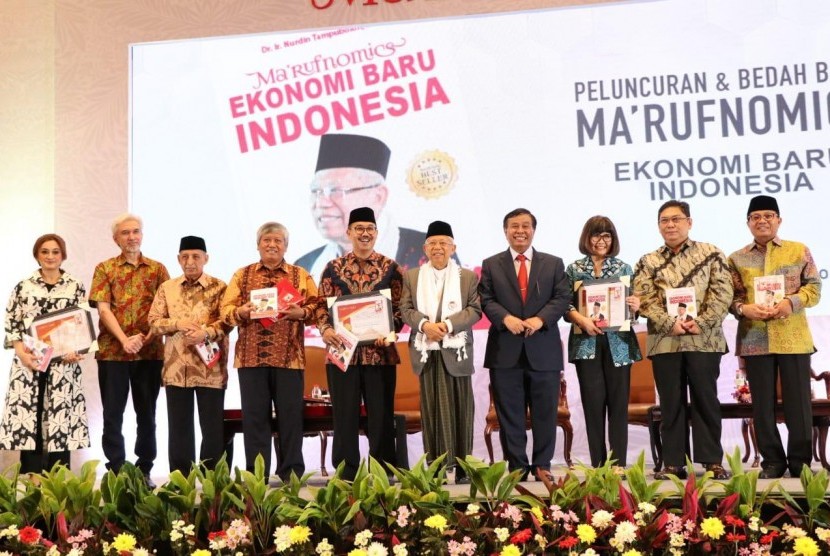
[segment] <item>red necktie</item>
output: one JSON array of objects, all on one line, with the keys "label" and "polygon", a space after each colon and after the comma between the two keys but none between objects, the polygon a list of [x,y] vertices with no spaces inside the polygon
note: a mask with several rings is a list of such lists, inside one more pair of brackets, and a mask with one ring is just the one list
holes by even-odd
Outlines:
[{"label": "red necktie", "polygon": [[528,278],[527,267],[526,262],[527,258],[524,254],[519,254],[516,258],[517,261],[519,261],[518,280],[519,287],[523,303],[526,301],[528,285]]}]

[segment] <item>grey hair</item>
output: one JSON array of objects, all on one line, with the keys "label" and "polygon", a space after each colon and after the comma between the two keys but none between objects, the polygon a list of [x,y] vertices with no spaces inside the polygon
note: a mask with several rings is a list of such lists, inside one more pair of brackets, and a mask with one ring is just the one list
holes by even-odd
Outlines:
[{"label": "grey hair", "polygon": [[263,236],[267,234],[279,232],[283,234],[286,246],[288,245],[289,235],[289,231],[283,224],[275,222],[267,222],[261,225],[257,231],[257,244],[259,244]]},{"label": "grey hair", "polygon": [[134,214],[126,212],[121,214],[114,219],[111,224],[111,231],[113,236],[115,236],[118,226],[122,224],[127,221],[135,221],[139,224],[139,228],[143,230],[143,220],[138,216]]}]

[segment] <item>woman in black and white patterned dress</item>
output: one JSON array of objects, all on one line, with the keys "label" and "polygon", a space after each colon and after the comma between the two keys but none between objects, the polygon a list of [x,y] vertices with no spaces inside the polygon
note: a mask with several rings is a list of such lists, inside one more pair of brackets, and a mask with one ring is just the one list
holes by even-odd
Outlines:
[{"label": "woman in black and white patterned dress", "polygon": [[83,284],[60,268],[66,257],[65,241],[57,234],[48,234],[37,239],[32,252],[40,268],[14,288],[8,302],[5,321],[5,348],[14,348],[15,354],[10,373],[8,390],[0,428],[0,449],[21,450],[21,473],[38,472],[49,469],[58,462],[69,466],[69,451],[90,446],[85,400],[82,389],[81,354],[72,353],[53,359],[44,372],[37,371],[39,359],[23,345],[23,337],[35,317],[62,309],[78,306],[86,301],[86,292]]}]

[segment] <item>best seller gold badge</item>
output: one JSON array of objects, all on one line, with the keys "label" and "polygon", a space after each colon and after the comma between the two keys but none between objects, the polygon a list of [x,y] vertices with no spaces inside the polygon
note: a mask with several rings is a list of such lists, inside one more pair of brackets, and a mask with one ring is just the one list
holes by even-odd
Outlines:
[{"label": "best seller gold badge", "polygon": [[456,183],[458,175],[458,169],[453,158],[440,150],[424,151],[413,160],[407,172],[407,182],[411,190],[417,195],[429,199],[438,198],[448,193]]}]

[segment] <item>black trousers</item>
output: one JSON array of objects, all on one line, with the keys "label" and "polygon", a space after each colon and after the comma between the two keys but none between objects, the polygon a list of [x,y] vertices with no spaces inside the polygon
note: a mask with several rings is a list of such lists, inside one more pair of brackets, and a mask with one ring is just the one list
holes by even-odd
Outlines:
[{"label": "black trousers", "polygon": [[327,378],[332,400],[333,420],[333,433],[332,462],[335,467],[345,461],[344,471],[342,477],[347,480],[353,480],[360,465],[359,436],[359,425],[361,400],[365,404],[367,420],[367,435],[369,443],[369,455],[383,465],[387,464],[396,465],[394,414],[394,401],[396,382],[396,367],[392,365],[350,365],[345,373],[331,363],[327,367]]},{"label": "black trousers", "polygon": [[[305,470],[302,448],[303,442],[303,415],[304,403],[303,398],[304,376],[303,370],[273,367],[243,367],[238,370],[239,378],[246,465],[248,471],[254,472],[256,456],[263,455],[266,474],[270,474],[271,466],[271,450],[272,436],[274,432],[278,433],[277,448],[277,464],[276,474],[284,480],[288,480],[292,472],[301,477]],[[278,430],[272,432],[272,416],[274,409],[278,416]]]},{"label": "black trousers", "polygon": [[628,425],[628,406],[630,387],[630,373],[631,365],[615,366],[612,359],[607,336],[601,335],[596,337],[596,349],[594,359],[585,359],[575,361],[585,421],[591,464],[594,468],[604,464],[608,458],[606,439],[606,418],[608,427],[608,441],[612,454],[618,465],[625,467],[627,463]]},{"label": "black trousers", "polygon": [[70,466],[69,450],[51,452],[45,451],[43,429],[44,398],[49,378],[49,370],[37,374],[37,392],[36,413],[35,450],[20,450],[20,473],[37,473],[49,470],[58,463]]},{"label": "black trousers", "polygon": [[[810,354],[771,354],[745,357],[746,370],[751,389],[754,425],[759,449],[765,468],[770,467],[781,472],[787,467],[793,477],[799,476],[803,465],[810,465],[812,458],[812,416],[810,378]],[[788,431],[787,449],[785,453],[775,419],[776,383],[780,375],[781,393],[785,421]]]},{"label": "black trousers", "polygon": [[167,406],[168,426],[168,454],[170,471],[180,470],[186,477],[195,461],[194,399],[198,406],[199,422],[202,439],[199,458],[208,469],[213,469],[224,450],[223,434],[224,426],[223,415],[225,390],[220,388],[165,386]]},{"label": "black trousers", "polygon": [[[519,469],[530,473],[541,468],[549,471],[554,452],[556,437],[556,427],[560,382],[560,370],[535,370],[526,365],[514,368],[490,369],[490,378],[492,386],[495,406],[500,426],[499,435],[505,458],[511,471]],[[532,460],[528,462],[527,449],[526,418],[529,407],[531,417],[533,442]]]},{"label": "black trousers", "polygon": [[122,433],[123,417],[129,393],[132,395],[133,406],[136,416],[136,439],[134,451],[137,458],[136,465],[143,473],[148,474],[152,468],[157,454],[156,431],[156,406],[161,384],[162,360],[110,361],[98,360],[99,386],[102,400],[104,425],[102,440],[102,448],[107,461],[107,468],[117,472],[126,460],[124,437]]},{"label": "black trousers", "polygon": [[[677,352],[651,356],[662,416],[661,434],[665,464],[669,466],[685,466],[685,460],[688,449],[689,423],[691,419],[693,460],[700,463],[721,463],[723,456],[721,441],[721,411],[717,393],[717,382],[722,354],[709,352]],[[691,409],[687,410],[690,395]]]}]

